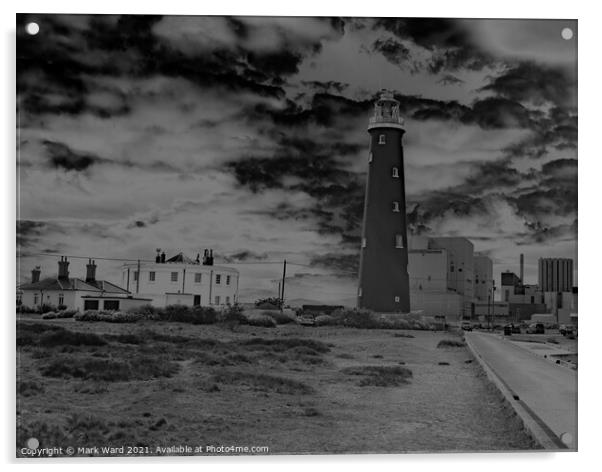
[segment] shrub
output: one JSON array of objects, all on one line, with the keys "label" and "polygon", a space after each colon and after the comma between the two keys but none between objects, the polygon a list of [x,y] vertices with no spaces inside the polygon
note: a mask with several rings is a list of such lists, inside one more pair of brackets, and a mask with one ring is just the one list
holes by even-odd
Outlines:
[{"label": "shrub", "polygon": [[50,312],[45,313],[40,317],[43,319],[53,319],[57,318],[57,313],[52,311]]},{"label": "shrub", "polygon": [[193,308],[193,317],[194,315],[193,322],[195,324],[214,324],[217,320],[217,313],[215,309],[211,307],[197,306]]},{"label": "shrub", "polygon": [[36,312],[40,314],[42,314],[50,312],[54,312],[58,311],[56,306],[49,304],[43,304],[38,307],[37,306]]},{"label": "shrub", "polygon": [[75,332],[67,330],[62,330],[58,331],[54,331],[42,333],[39,339],[39,344],[46,347],[51,347],[67,345],[76,346],[84,345],[89,346],[102,346],[107,344],[106,340],[96,334],[92,333]]},{"label": "shrub", "polygon": [[127,313],[135,314],[140,315],[142,319],[155,320],[160,320],[159,312],[162,310],[150,304],[146,304],[140,306],[132,307],[126,310]]},{"label": "shrub", "polygon": [[143,315],[129,312],[111,311],[104,311],[88,310],[82,313],[77,312],[74,316],[75,321],[101,322],[122,323],[133,323],[143,319]]},{"label": "shrub", "polygon": [[342,370],[342,372],[348,375],[361,377],[358,386],[376,386],[380,387],[397,386],[409,383],[409,380],[412,376],[412,371],[407,368],[399,366],[360,366],[356,367],[349,367]]},{"label": "shrub", "polygon": [[294,315],[286,312],[275,311],[273,312],[265,312],[262,314],[272,317],[277,324],[283,324],[296,323],[296,319]]},{"label": "shrub", "polygon": [[56,312],[48,312],[42,315],[41,319],[53,319],[72,318],[77,312],[77,310],[73,310],[66,309]]},{"label": "shrub", "polygon": [[261,299],[256,300],[255,305],[257,308],[264,309],[281,309],[283,302],[281,298],[275,297],[271,297],[267,298]]},{"label": "shrub", "polygon": [[22,396],[27,397],[42,393],[44,393],[44,389],[43,385],[35,381],[21,381],[17,383],[17,393]]},{"label": "shrub", "polygon": [[267,327],[276,327],[276,322],[272,316],[264,314],[255,314],[246,316],[246,320],[248,324],[252,326]]},{"label": "shrub", "polygon": [[367,310],[347,309],[339,309],[332,312],[332,317],[337,320],[337,324],[347,327],[370,329],[376,329],[382,327],[376,320],[372,312]]},{"label": "shrub", "polygon": [[16,307],[16,313],[22,314],[25,313],[33,313],[36,311],[35,309],[25,305],[21,304]]},{"label": "shrub", "polygon": [[276,338],[272,339],[260,338],[252,338],[240,342],[240,344],[246,346],[254,348],[270,350],[278,352],[282,352],[290,349],[294,349],[299,347],[303,347],[311,349],[320,353],[325,353],[330,351],[330,348],[327,344],[317,340],[300,338]]},{"label": "shrub", "polygon": [[450,347],[454,348],[457,347],[464,347],[465,343],[461,341],[448,339],[443,339],[437,344],[437,348],[441,348]]},{"label": "shrub", "polygon": [[246,323],[247,321],[246,317],[243,314],[243,309],[239,304],[235,304],[230,306],[225,310],[218,315],[217,319],[231,330],[232,330],[237,326],[242,323]]}]

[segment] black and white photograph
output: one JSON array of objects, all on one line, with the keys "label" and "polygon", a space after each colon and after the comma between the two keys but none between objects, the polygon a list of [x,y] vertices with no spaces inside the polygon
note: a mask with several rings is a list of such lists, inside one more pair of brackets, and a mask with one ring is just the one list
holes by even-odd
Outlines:
[{"label": "black and white photograph", "polygon": [[15,305],[16,341],[16,459],[184,456],[242,456],[506,452],[577,452],[578,298],[577,220],[578,19],[418,17],[380,16],[375,6],[373,16],[335,16],[17,13],[16,20],[16,293]]}]

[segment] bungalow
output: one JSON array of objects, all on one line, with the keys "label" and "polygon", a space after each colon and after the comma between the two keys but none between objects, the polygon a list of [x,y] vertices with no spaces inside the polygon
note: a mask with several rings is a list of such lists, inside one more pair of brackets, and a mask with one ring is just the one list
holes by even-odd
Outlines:
[{"label": "bungalow", "polygon": [[58,276],[40,279],[41,268],[37,267],[32,270],[31,282],[23,284],[17,287],[17,304],[37,309],[43,305],[50,305],[62,308],[73,309],[81,311],[88,310],[124,310],[131,307],[149,303],[151,299],[131,297],[130,292],[108,281],[96,279],[96,263],[90,259],[86,267],[86,276],[85,280],[78,278],[70,278],[68,269],[69,263],[66,257],[62,257],[58,263],[59,267]]}]

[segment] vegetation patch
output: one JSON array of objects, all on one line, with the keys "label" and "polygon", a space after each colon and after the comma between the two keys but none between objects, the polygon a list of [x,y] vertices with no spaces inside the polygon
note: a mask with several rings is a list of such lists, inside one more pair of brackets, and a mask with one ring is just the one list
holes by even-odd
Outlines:
[{"label": "vegetation patch", "polygon": [[409,381],[412,377],[412,371],[407,368],[399,366],[357,366],[342,369],[342,372],[347,375],[360,377],[358,385],[363,387],[366,386],[376,386],[381,387],[398,386],[409,383]]},{"label": "vegetation patch", "polygon": [[437,344],[437,348],[446,348],[448,347],[452,348],[465,347],[466,345],[463,341],[448,339],[443,339]]},{"label": "vegetation patch", "polygon": [[301,348],[307,348],[317,352],[318,353],[325,353],[330,351],[330,348],[327,344],[317,340],[301,338],[275,338],[271,339],[261,338],[253,338],[240,342],[240,345],[246,346],[255,349],[262,349],[271,350],[279,352],[283,352],[290,349]]},{"label": "vegetation patch", "polygon": [[310,386],[304,383],[289,378],[264,374],[258,374],[241,371],[225,371],[214,374],[213,381],[218,383],[244,386],[249,387],[255,390],[274,392],[281,394],[295,395],[300,394],[305,395],[314,393],[314,389]]}]

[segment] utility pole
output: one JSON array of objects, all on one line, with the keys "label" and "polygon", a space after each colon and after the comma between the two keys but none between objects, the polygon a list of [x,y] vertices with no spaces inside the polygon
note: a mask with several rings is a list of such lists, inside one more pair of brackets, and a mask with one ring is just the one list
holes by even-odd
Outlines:
[{"label": "utility pole", "polygon": [[281,302],[282,308],[284,304],[285,283],[286,271],[286,264],[287,266],[286,258],[283,263],[283,273],[281,287]]},{"label": "utility pole", "polygon": [[139,291],[140,275],[140,259],[138,259],[137,262],[137,268],[136,287],[136,292],[138,295]]}]

